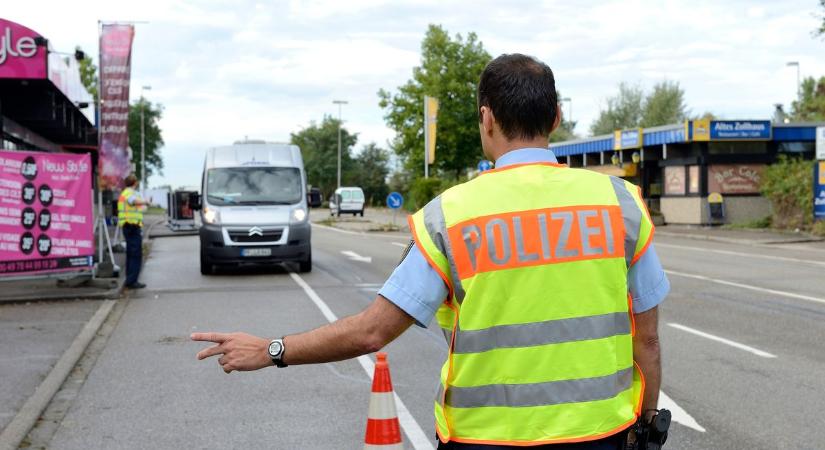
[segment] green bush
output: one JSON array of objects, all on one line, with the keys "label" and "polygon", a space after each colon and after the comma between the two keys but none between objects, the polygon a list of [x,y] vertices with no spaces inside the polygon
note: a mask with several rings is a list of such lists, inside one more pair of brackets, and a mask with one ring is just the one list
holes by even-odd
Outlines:
[{"label": "green bush", "polygon": [[812,222],[813,194],[813,162],[799,158],[790,158],[781,154],[777,162],[767,167],[763,174],[760,189],[763,195],[771,202],[773,213],[771,224],[777,228],[808,228]]},{"label": "green bush", "polygon": [[822,236],[825,237],[825,220],[818,220],[813,224],[812,229],[812,233],[818,236]]},{"label": "green bush", "polygon": [[405,202],[405,206],[411,211],[414,211],[420,209],[441,192],[442,180],[434,177],[428,178],[419,178],[412,181],[410,188],[410,197],[409,202]]}]

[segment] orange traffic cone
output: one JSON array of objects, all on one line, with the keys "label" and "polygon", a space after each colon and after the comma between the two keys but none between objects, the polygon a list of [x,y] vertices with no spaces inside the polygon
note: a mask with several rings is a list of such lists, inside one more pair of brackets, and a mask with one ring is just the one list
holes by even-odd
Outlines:
[{"label": "orange traffic cone", "polygon": [[399,423],[386,353],[380,351],[377,355],[370,399],[364,449],[369,450],[375,449],[386,450],[403,449]]}]

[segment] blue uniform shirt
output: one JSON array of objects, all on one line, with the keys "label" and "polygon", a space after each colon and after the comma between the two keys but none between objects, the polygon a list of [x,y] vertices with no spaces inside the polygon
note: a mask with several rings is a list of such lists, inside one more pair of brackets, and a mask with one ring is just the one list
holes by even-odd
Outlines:
[{"label": "blue uniform shirt", "polygon": [[[434,316],[436,311],[448,295],[448,289],[444,282],[434,269],[430,266],[416,246],[413,246],[408,254],[394,271],[378,293],[392,302],[416,320],[419,326],[427,326]],[[649,310],[662,302],[670,290],[670,285],[652,243],[646,251],[628,272],[628,286],[632,299],[634,312],[638,313]],[[557,159],[551,150],[540,148],[526,148],[508,152],[496,161],[497,168],[520,163],[547,162],[557,163]]]}]

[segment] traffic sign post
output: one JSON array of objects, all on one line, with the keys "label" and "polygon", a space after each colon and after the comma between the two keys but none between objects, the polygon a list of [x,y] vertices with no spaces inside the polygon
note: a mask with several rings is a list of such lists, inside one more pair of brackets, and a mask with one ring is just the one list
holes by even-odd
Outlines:
[{"label": "traffic sign post", "polygon": [[396,218],[398,209],[403,205],[403,197],[400,193],[396,192],[391,192],[386,199],[386,203],[389,208],[393,210],[393,225],[395,228],[396,222]]}]

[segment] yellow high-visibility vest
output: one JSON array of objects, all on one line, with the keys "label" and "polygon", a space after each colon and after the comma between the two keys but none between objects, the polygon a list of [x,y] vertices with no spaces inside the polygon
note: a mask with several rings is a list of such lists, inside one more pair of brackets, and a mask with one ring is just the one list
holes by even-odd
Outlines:
[{"label": "yellow high-visibility vest", "polygon": [[142,207],[135,205],[130,205],[128,201],[131,197],[136,196],[140,198],[138,193],[133,188],[126,187],[122,191],[118,199],[118,225],[121,227],[126,224],[136,225],[142,227],[143,223],[143,216]]},{"label": "yellow high-visibility vest", "polygon": [[442,369],[435,411],[437,433],[442,441],[507,445],[535,445],[593,440],[612,435],[634,424],[640,412],[644,383],[641,373],[634,363],[632,306],[627,284],[627,270],[645,251],[653,237],[653,225],[637,187],[621,179],[552,163],[519,164],[489,171],[468,182],[447,190],[409,218],[416,244],[451,291],[435,315],[450,347]]}]

